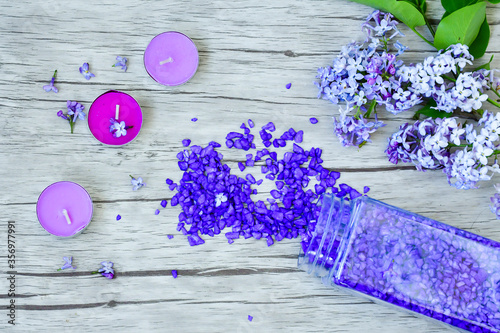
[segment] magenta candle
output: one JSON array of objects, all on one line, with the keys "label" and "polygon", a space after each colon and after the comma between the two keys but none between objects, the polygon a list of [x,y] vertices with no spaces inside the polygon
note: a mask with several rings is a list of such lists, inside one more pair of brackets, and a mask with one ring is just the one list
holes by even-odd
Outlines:
[{"label": "magenta candle", "polygon": [[162,33],[154,37],[146,48],[144,55],[144,64],[147,71],[153,79],[163,85],[172,86],[180,85],[188,81],[195,73],[197,69],[199,60],[198,51],[195,44],[191,39],[182,33],[170,31]]},{"label": "magenta candle", "polygon": [[36,207],[36,211],[39,222],[44,229],[55,236],[66,237],[72,236],[82,231],[90,223],[93,212],[93,207],[91,198],[87,191],[77,183],[66,181],[61,181],[49,185],[39,196]]},{"label": "magenta candle", "polygon": [[[120,146],[129,143],[138,135],[142,125],[143,118],[140,106],[136,100],[128,94],[118,91],[108,91],[97,98],[92,104],[88,113],[88,125],[91,132],[97,140],[105,144],[115,146]],[[124,124],[123,129],[116,131],[120,124]],[[116,122],[118,127],[113,127],[112,119]]]}]

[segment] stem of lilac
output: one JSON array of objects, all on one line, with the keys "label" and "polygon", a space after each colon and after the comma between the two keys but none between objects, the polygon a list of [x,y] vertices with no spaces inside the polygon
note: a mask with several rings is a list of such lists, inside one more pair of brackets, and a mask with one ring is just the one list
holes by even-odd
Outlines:
[{"label": "stem of lilac", "polygon": [[73,134],[75,122],[72,121],[70,117],[69,119],[70,126],[71,132],[71,134]]},{"label": "stem of lilac", "polygon": [[488,98],[487,101],[492,104],[500,108],[500,104],[499,103],[495,101],[490,98]]},{"label": "stem of lilac", "polygon": [[442,77],[450,81],[455,82],[456,82],[456,79],[450,77],[446,75],[442,75]]},{"label": "stem of lilac", "polygon": [[[377,103],[375,99],[373,100],[372,101],[368,110],[366,113],[365,118],[369,118],[371,114],[375,109]],[[376,111],[375,112],[376,114]]]},{"label": "stem of lilac", "polygon": [[424,14],[423,12],[422,14],[424,17],[426,25],[433,37],[434,39],[435,35],[435,32],[433,28],[430,24],[430,23],[427,18]]},{"label": "stem of lilac", "polygon": [[497,90],[492,87],[492,85],[489,86],[492,91],[500,98],[500,95]]},{"label": "stem of lilac", "polygon": [[433,47],[435,48],[436,47],[432,44],[434,43],[432,43],[419,33],[415,28],[411,28],[411,30],[412,30],[422,39],[427,43]]}]

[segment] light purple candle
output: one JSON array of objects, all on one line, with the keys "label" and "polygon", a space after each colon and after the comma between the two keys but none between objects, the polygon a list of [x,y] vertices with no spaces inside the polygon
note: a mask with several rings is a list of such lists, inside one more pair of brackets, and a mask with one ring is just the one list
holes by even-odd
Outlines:
[{"label": "light purple candle", "polygon": [[93,207],[91,198],[87,191],[77,183],[66,181],[61,181],[49,185],[40,195],[37,202],[36,209],[38,219],[42,227],[47,231],[55,236],[66,237],[72,236],[82,231],[90,223],[93,212]]},{"label": "light purple candle", "polygon": [[171,31],[162,33],[154,37],[146,48],[144,55],[144,65],[149,75],[156,81],[163,85],[172,86],[180,85],[188,81],[195,73],[197,69],[199,60],[198,51],[195,44],[190,38],[183,34],[178,32]]},{"label": "light purple candle", "polygon": [[[142,125],[143,118],[140,106],[136,100],[128,94],[118,91],[108,91],[97,98],[92,104],[89,110],[88,117],[88,125],[91,132],[96,139],[105,144],[115,146],[120,146],[129,143],[138,135]],[[111,121],[116,121],[118,129],[122,123],[121,130],[116,129]]]}]

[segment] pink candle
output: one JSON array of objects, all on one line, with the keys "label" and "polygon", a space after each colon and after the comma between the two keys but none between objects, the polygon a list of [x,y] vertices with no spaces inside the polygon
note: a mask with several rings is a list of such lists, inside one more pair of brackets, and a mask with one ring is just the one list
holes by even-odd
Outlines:
[{"label": "pink candle", "polygon": [[198,51],[193,41],[188,37],[182,33],[170,31],[162,33],[154,37],[146,48],[144,55],[144,62],[146,70],[153,79],[163,85],[172,86],[180,85],[188,81],[195,73],[197,69],[199,60],[198,55]]},{"label": "pink candle", "polygon": [[49,185],[40,195],[37,202],[36,209],[38,219],[41,225],[45,230],[54,235],[64,237],[72,236],[82,231],[90,223],[93,212],[93,207],[91,197],[85,189],[76,183],[67,181],[61,181]]},{"label": "pink candle", "polygon": [[[115,146],[120,146],[129,143],[138,135],[142,125],[143,118],[140,106],[134,98],[125,93],[117,91],[108,91],[97,98],[92,104],[88,113],[88,125],[91,132],[96,139],[105,144]],[[113,125],[112,120],[116,122],[116,125]]]}]

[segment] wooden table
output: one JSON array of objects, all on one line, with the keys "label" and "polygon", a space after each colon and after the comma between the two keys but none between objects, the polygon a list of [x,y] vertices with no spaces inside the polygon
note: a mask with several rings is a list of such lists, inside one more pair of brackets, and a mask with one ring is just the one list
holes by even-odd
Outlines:
[{"label": "wooden table", "polygon": [[[325,167],[343,172],[340,179],[356,188],[371,187],[371,197],[500,241],[500,225],[488,208],[493,181],[477,190],[459,191],[449,186],[442,172],[416,172],[411,165],[391,165],[384,154],[387,137],[412,116],[408,113],[395,117],[381,111],[380,116],[388,125],[375,134],[372,143],[360,149],[342,147],[332,133],[332,116],[339,114],[335,106],[318,98],[314,80],[317,67],[328,65],[343,45],[354,39],[363,39],[359,24],[372,11],[367,7],[345,1],[181,1],[42,1],[0,1],[0,148],[2,235],[0,294],[2,307],[0,327],[22,331],[57,331],[85,332],[101,330],[140,332],[328,332],[453,332],[437,323],[323,286],[320,280],[296,269],[299,239],[285,240],[268,248],[263,240],[240,239],[230,246],[222,234],[200,246],[190,247],[185,237],[176,230],[180,207],[169,207],[154,215],[161,200],[173,197],[165,183],[165,178],[180,179],[175,155],[182,149],[181,140],[187,138],[202,146],[213,140],[223,143],[226,133],[238,129],[241,123],[251,118],[258,128],[272,120],[281,132],[291,127],[305,130],[303,147],[322,147]],[[144,127],[136,140],[121,148],[106,147],[93,138],[84,120],[76,124],[74,135],[55,112],[66,107],[66,100],[80,101],[88,109],[97,96],[111,88],[126,92],[138,99],[144,114]],[[94,220],[82,234],[70,239],[58,239],[44,231],[37,221],[35,207],[38,196],[47,185],[60,180],[73,180],[87,189],[94,201]],[[172,29],[189,35],[199,48],[200,64],[196,75],[183,86],[165,87],[151,80],[143,66],[143,51],[153,36]],[[16,239],[15,288],[16,326],[9,325],[5,307],[10,303],[7,258],[7,221],[15,221]],[[404,26],[407,37],[400,40],[411,47],[404,59],[417,62],[434,51]],[[90,274],[104,260],[114,261],[117,275],[113,281]],[[233,168],[246,156],[239,150],[219,149]],[[500,52],[498,27],[493,26],[488,54]],[[58,72],[56,86],[61,90],[56,94],[42,90],[56,68]],[[129,69],[126,73],[112,66],[117,55],[129,57]],[[143,177],[147,186],[135,192],[131,189],[129,174]],[[58,272],[63,256],[73,256],[77,269]],[[77,69],[87,61],[96,77],[86,81]],[[489,22],[499,22],[500,10],[488,5]],[[437,0],[428,3],[431,18],[440,15]],[[308,122],[312,115],[320,120],[315,126]],[[260,187],[262,193],[271,190],[270,184]],[[180,273],[176,280],[170,275],[173,269]]]}]

